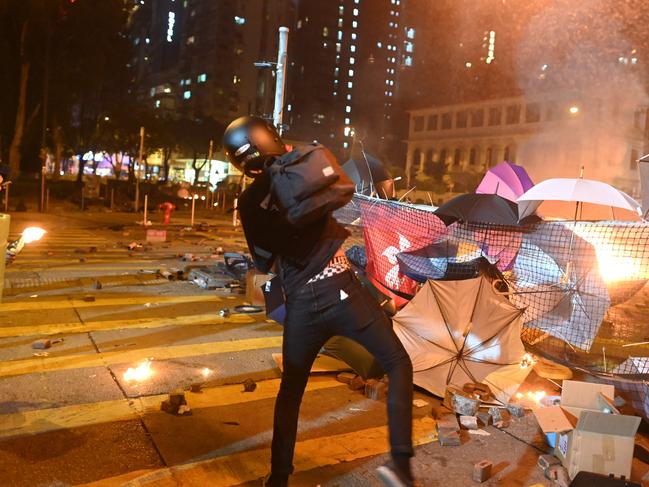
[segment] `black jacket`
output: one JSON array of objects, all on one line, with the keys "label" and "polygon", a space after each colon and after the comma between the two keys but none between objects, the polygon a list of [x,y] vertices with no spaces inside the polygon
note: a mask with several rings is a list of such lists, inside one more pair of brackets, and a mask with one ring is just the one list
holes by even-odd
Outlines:
[{"label": "black jacket", "polygon": [[273,201],[270,191],[270,181],[267,175],[261,175],[239,197],[238,208],[248,246],[256,267],[263,272],[269,272],[275,261],[279,260],[279,268],[285,292],[289,295],[322,270],[335,254],[349,234],[330,214],[322,219],[304,226],[297,227],[288,223]]}]

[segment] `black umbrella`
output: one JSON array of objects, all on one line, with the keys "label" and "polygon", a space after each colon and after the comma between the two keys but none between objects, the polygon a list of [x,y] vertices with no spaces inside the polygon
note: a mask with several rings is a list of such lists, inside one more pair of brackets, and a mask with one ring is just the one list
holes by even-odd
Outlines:
[{"label": "black umbrella", "polygon": [[382,161],[371,155],[366,153],[362,153],[357,156],[349,160],[342,166],[344,170],[357,187],[357,192],[361,192],[369,195],[372,191],[376,189],[378,183],[392,180],[392,177]]},{"label": "black umbrella", "polygon": [[518,226],[518,209],[516,204],[496,194],[471,194],[458,195],[441,206],[434,212],[447,226],[459,220],[471,223],[485,223],[512,226]]}]

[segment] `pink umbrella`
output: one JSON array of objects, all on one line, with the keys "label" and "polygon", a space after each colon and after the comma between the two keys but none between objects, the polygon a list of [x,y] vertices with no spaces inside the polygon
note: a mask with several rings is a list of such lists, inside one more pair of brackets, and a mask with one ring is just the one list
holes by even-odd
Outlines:
[{"label": "pink umbrella", "polygon": [[497,194],[502,197],[511,201],[516,202],[519,197],[535,185],[523,167],[507,162],[503,162],[488,170],[475,192],[477,193],[488,194]]}]

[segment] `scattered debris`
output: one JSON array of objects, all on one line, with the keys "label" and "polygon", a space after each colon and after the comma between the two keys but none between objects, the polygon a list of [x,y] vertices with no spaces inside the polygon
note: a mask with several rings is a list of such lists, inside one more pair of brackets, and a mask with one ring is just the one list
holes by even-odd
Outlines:
[{"label": "scattered debris", "polygon": [[83,297],[83,301],[86,302],[94,302],[96,299],[94,295],[86,295]]},{"label": "scattered debris", "polygon": [[505,429],[509,427],[510,425],[510,421],[508,420],[502,420],[500,421],[494,422],[494,426],[499,429]]},{"label": "scattered debris", "polygon": [[365,384],[364,393],[367,398],[374,400],[382,400],[386,398],[387,394],[387,383],[373,379],[368,379]]},{"label": "scattered debris", "polygon": [[50,339],[40,339],[33,342],[32,341],[31,348],[34,349],[38,349],[42,350],[50,348],[52,344]]},{"label": "scattered debris", "polygon": [[463,391],[471,395],[476,397],[482,401],[486,401],[493,397],[492,391],[488,385],[483,383],[466,383],[463,387]]},{"label": "scattered debris", "polygon": [[40,357],[45,357],[49,356],[49,353],[47,352],[37,352],[33,353],[33,356]]},{"label": "scattered debris", "polygon": [[479,411],[476,415],[477,418],[480,424],[484,426],[488,426],[493,423],[491,415],[487,412],[483,411]]},{"label": "scattered debris", "polygon": [[94,289],[99,290],[101,290],[103,286],[101,282],[102,281],[96,280],[93,285]]},{"label": "scattered debris", "polygon": [[610,399],[600,392],[598,392],[596,399],[599,409],[603,412],[607,414],[620,414],[620,411],[614,406],[614,401]]},{"label": "scattered debris", "polygon": [[508,422],[511,418],[511,414],[507,408],[499,407],[493,406],[495,407],[490,407],[488,411],[492,418],[494,425],[499,422]]},{"label": "scattered debris", "polygon": [[430,403],[426,401],[421,399],[414,399],[413,402],[413,406],[419,408],[427,406]]},{"label": "scattered debris", "polygon": [[336,380],[337,380],[342,383],[347,384],[349,385],[354,378],[358,376],[357,375],[349,372],[342,372],[338,374],[337,373]]},{"label": "scattered debris", "polygon": [[517,404],[511,403],[510,403],[506,405],[508,412],[514,417],[520,418],[525,416],[525,410],[523,406]]},{"label": "scattered debris", "polygon": [[240,423],[236,421],[223,421],[222,424],[232,426],[240,426]]},{"label": "scattered debris", "polygon": [[555,482],[558,487],[569,487],[571,481],[568,472],[566,468],[559,464],[555,464],[547,468],[544,473],[545,473],[546,478]]},{"label": "scattered debris", "polygon": [[475,416],[479,409],[481,401],[473,397],[473,396],[458,389],[449,387],[446,392],[446,396],[443,403],[448,407],[447,403],[447,399],[450,395],[450,401],[451,408],[455,413],[466,416]]},{"label": "scattered debris", "polygon": [[448,412],[436,410],[434,412],[436,418],[438,434],[438,439],[441,446],[459,446],[461,443],[459,433],[460,428],[455,414]]},{"label": "scattered debris", "polygon": [[478,421],[476,416],[462,416],[462,414],[459,418],[460,423],[465,429],[470,430],[477,430],[478,428]]},{"label": "scattered debris", "polygon": [[262,307],[253,305],[243,304],[245,305],[241,305],[235,306],[234,310],[238,313],[251,314],[263,312],[264,310]]},{"label": "scattered debris", "polygon": [[357,376],[353,378],[349,384],[349,388],[352,390],[364,390],[365,386],[365,382],[362,377],[358,376]]},{"label": "scattered debris", "polygon": [[476,430],[469,430],[469,434],[473,435],[482,436],[490,436],[492,435],[488,432],[482,429],[478,429]]},{"label": "scattered debris", "polygon": [[243,383],[244,388],[244,392],[253,392],[257,388],[257,384],[254,380],[249,378],[250,379],[246,379]]},{"label": "scattered debris", "polygon": [[170,414],[177,415],[190,415],[191,411],[187,404],[184,394],[181,392],[177,392],[169,394],[169,399],[162,402],[161,405],[161,410]]},{"label": "scattered debris", "polygon": [[475,464],[473,470],[472,478],[474,482],[483,483],[491,477],[492,466],[493,466],[492,462],[487,460],[483,460],[480,462]]},{"label": "scattered debris", "polygon": [[202,391],[203,384],[201,383],[193,383],[192,385],[191,383],[189,390],[193,393],[201,393]]},{"label": "scattered debris", "polygon": [[537,464],[544,472],[551,466],[560,464],[562,462],[558,458],[553,455],[549,454],[544,454],[539,456]]},{"label": "scattered debris", "polygon": [[220,317],[227,318],[231,315],[231,312],[229,308],[224,308],[220,310],[219,310],[218,314]]},{"label": "scattered debris", "polygon": [[142,249],[142,245],[134,241],[130,243],[129,243],[127,247],[128,249],[132,251],[134,250],[138,250]]}]

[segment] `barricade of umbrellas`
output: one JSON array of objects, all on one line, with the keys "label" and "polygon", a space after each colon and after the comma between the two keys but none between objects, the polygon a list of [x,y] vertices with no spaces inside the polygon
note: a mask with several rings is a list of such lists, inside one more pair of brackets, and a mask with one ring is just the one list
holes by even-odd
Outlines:
[{"label": "barricade of umbrellas", "polygon": [[[617,320],[609,310],[632,299],[645,285],[649,276],[649,225],[642,222],[640,205],[630,196],[605,183],[581,178],[545,180],[535,186],[523,168],[506,162],[489,170],[474,193],[457,196],[431,212],[411,205],[358,195],[352,204],[363,217],[365,248],[355,247],[349,255],[380,293],[395,300],[399,311],[393,316],[394,329],[412,358],[416,384],[441,397],[449,386],[461,388],[467,383],[487,383],[498,401],[507,402],[525,379],[530,367],[520,366],[527,349],[571,366],[623,376],[634,373],[643,357],[630,357],[626,350],[602,356],[594,347],[604,322],[608,333],[616,333]],[[632,337],[627,322],[617,328],[617,340],[629,342]],[[372,171],[369,161],[365,161],[366,172]]]}]

